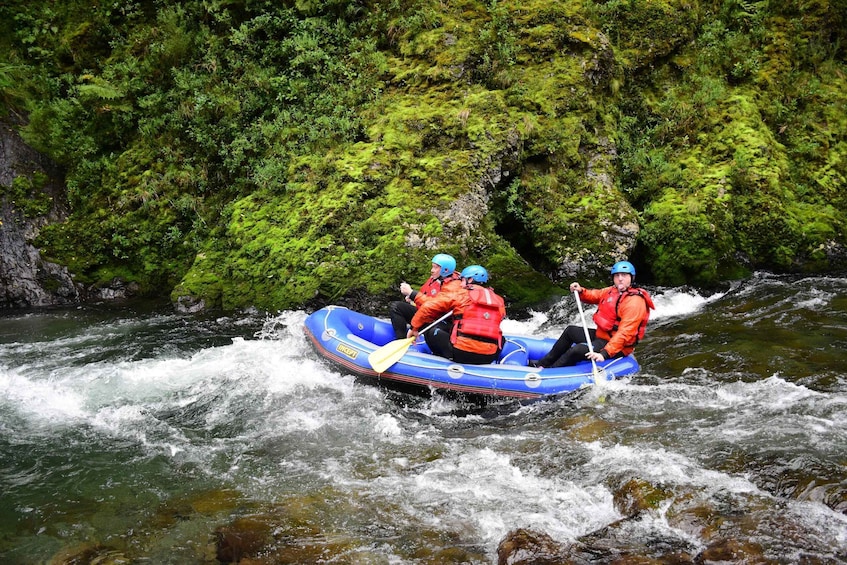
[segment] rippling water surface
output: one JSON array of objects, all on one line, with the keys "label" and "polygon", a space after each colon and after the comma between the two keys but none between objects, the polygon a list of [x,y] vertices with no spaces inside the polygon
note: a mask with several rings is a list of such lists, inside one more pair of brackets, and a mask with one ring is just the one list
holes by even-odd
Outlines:
[{"label": "rippling water surface", "polygon": [[[387,563],[495,563],[499,541],[518,527],[541,532],[564,544],[595,542],[596,562],[629,551],[648,556],[694,555],[715,544],[742,548],[766,562],[847,563],[847,278],[783,278],[762,274],[719,293],[705,295],[689,289],[653,289],[658,308],[638,355],[643,371],[634,378],[583,391],[560,401],[478,407],[443,398],[420,398],[364,385],[326,365],[310,349],[301,329],[306,312],[189,317],[156,306],[95,307],[3,315],[0,326],[0,562],[28,564],[88,554],[140,563],[217,563],[216,542],[227,528],[247,523],[273,541],[278,562]],[[578,316],[571,299],[505,324],[510,333],[556,335]],[[639,512],[629,512],[625,495],[634,487],[653,501]]]}]

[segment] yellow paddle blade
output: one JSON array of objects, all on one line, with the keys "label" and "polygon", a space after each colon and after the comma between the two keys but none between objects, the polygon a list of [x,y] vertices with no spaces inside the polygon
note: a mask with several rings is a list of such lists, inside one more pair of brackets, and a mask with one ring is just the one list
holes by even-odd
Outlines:
[{"label": "yellow paddle blade", "polygon": [[592,363],[593,367],[592,377],[595,385],[599,385],[600,383],[604,383],[608,380],[605,370],[602,368],[597,366],[596,364]]},{"label": "yellow paddle blade", "polygon": [[395,340],[371,352],[368,357],[368,361],[372,368],[378,373],[382,373],[387,369],[398,361],[404,355],[414,342],[414,337]]}]

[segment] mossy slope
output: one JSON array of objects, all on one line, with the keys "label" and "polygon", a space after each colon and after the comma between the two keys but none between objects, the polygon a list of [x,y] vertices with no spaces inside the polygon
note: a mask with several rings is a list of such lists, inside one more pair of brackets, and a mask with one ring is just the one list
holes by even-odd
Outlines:
[{"label": "mossy slope", "polygon": [[4,8],[8,63],[0,68],[0,81],[28,69],[32,76],[23,105],[20,85],[0,82],[7,108],[25,106],[32,120],[24,132],[30,142],[69,166],[70,222],[44,230],[40,244],[54,259],[70,266],[82,281],[97,283],[117,274],[141,282],[151,293],[172,290],[172,298],[189,295],[226,308],[252,305],[271,309],[338,300],[354,292],[383,295],[401,280],[421,281],[433,254],[442,251],[489,266],[495,286],[517,304],[539,301],[573,278],[604,280],[610,262],[632,256],[643,274],[662,284],[712,284],[757,269],[824,271],[845,268],[844,182],[847,175],[844,2],[648,1],[569,2],[465,1],[279,3],[129,3],[116,10],[77,0],[57,8],[47,3],[14,3]]}]

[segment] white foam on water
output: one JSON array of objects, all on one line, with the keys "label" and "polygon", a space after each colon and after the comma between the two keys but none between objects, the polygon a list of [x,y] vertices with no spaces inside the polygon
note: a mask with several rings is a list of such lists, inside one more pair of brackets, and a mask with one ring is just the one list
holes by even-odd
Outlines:
[{"label": "white foam on water", "polygon": [[402,430],[396,418],[389,414],[383,414],[378,416],[374,428],[375,432],[385,438],[402,438]]},{"label": "white foam on water", "polygon": [[547,315],[539,312],[531,312],[531,318],[523,320],[515,320],[510,318],[506,318],[501,321],[501,329],[504,334],[513,335],[533,335],[547,320]]},{"label": "white foam on water", "polygon": [[[535,470],[521,468],[513,462],[511,456],[488,447],[477,447],[460,440],[451,440],[437,458],[413,464],[405,457],[388,459],[389,464],[381,466],[380,475],[360,482],[338,460],[333,460],[326,469],[337,485],[344,484],[354,490],[366,489],[374,497],[387,499],[401,508],[393,514],[393,519],[412,527],[453,531],[465,531],[470,538],[482,538],[487,545],[494,547],[512,529],[522,527],[543,531],[560,540],[571,540],[620,518],[613,505],[611,493],[600,485],[582,485],[557,477],[545,477]],[[486,441],[496,443],[495,438],[487,437]]]},{"label": "white foam on water", "polygon": [[822,291],[813,291],[813,296],[806,299],[795,301],[795,307],[815,311],[819,310],[821,306],[827,306],[836,295],[833,293]]},{"label": "white foam on water", "polygon": [[79,392],[65,387],[49,379],[36,379],[20,373],[17,369],[0,369],[0,404],[7,410],[25,418],[38,427],[50,425],[57,422],[78,422],[86,418],[85,404],[87,398]]},{"label": "white foam on water", "polygon": [[710,303],[716,301],[723,297],[725,293],[715,293],[704,297],[700,292],[695,290],[665,289],[658,290],[652,295],[656,309],[651,314],[651,321],[674,317],[687,316],[699,311],[706,307]]},{"label": "white foam on water", "polygon": [[[718,409],[729,409],[749,407],[760,410],[764,407],[777,410],[793,406],[800,402],[809,401],[814,402],[825,399],[827,395],[812,390],[804,386],[792,383],[775,375],[760,381],[746,382],[716,383],[712,385],[700,385],[683,382],[670,381],[657,385],[643,385],[638,382],[638,377],[634,378],[631,386],[622,388],[622,392],[628,392],[639,395],[635,402],[651,401],[651,404],[662,404],[670,402],[679,402],[691,408],[700,407]],[[687,373],[705,373],[703,369],[692,368],[686,369]]]},{"label": "white foam on water", "polygon": [[[254,412],[259,429],[269,425],[279,425],[300,432],[314,430],[326,424],[327,414],[313,410],[300,410],[295,405],[281,415],[273,406],[278,399],[307,397],[310,391],[323,388],[345,397],[355,391],[352,378],[327,370],[310,351],[302,332],[303,312],[286,314],[275,320],[267,338],[249,340],[236,337],[230,345],[202,349],[189,357],[159,358],[117,362],[100,362],[57,369],[48,361],[42,366],[29,365],[12,369],[0,367],[0,406],[20,421],[5,421],[0,425],[24,436],[37,430],[59,431],[86,427],[105,438],[124,438],[166,454],[188,451],[200,452],[210,448],[186,437],[179,421],[169,422],[170,418],[200,418],[199,424],[205,427],[226,426],[247,406]],[[262,421],[265,411],[270,416]]]},{"label": "white foam on water", "polygon": [[593,441],[589,446],[593,453],[591,467],[604,475],[613,474],[630,474],[655,484],[674,484],[692,486],[707,492],[760,493],[759,488],[745,478],[703,468],[700,463],[681,454],[670,452],[663,448],[648,449],[623,445],[608,446]]}]

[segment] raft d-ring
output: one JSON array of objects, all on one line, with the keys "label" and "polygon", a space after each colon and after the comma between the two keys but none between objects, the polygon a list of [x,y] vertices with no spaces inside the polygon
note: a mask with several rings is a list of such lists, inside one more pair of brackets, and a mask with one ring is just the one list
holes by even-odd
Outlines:
[{"label": "raft d-ring", "polygon": [[335,338],[337,331],[333,328],[328,328],[323,331],[321,337],[322,341],[328,341]]},{"label": "raft d-ring", "polygon": [[364,329],[364,325],[362,323],[358,323],[357,327],[359,331],[362,331]]},{"label": "raft d-ring", "polygon": [[527,373],[524,377],[524,381],[527,387],[533,389],[538,388],[541,384],[542,380],[540,376],[536,373]]},{"label": "raft d-ring", "polygon": [[465,371],[463,365],[453,364],[447,368],[447,372],[448,376],[454,379],[458,379],[462,377]]}]

